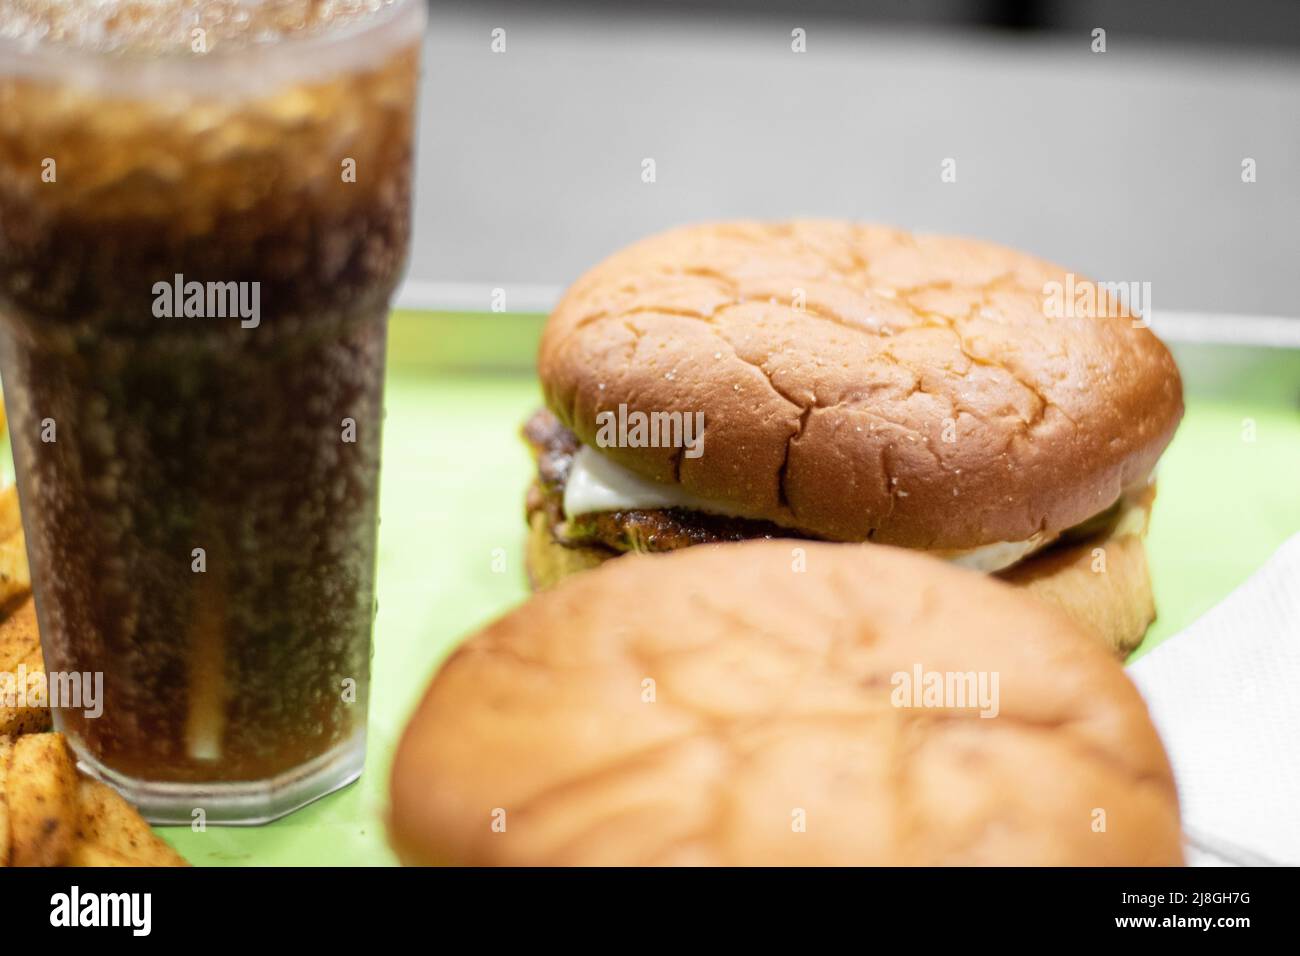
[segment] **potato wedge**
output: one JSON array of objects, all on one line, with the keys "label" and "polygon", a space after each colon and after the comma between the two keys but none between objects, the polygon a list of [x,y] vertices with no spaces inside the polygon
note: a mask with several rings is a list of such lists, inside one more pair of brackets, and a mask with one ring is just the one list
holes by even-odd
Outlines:
[{"label": "potato wedge", "polygon": [[142,865],[124,857],[117,853],[96,845],[80,843],[74,846],[66,865],[72,867],[133,867]]},{"label": "potato wedge", "polygon": [[0,538],[6,538],[22,528],[18,493],[16,484],[10,484],[0,487]]},{"label": "potato wedge", "polygon": [[40,651],[39,634],[33,598],[29,595],[24,600],[11,606],[0,622],[0,669],[12,670],[21,662],[28,660],[33,653]]},{"label": "potato wedge", "polygon": [[29,592],[31,588],[30,572],[19,506],[17,486],[12,484],[0,489],[0,605]]},{"label": "potato wedge", "polygon": [[48,731],[51,725],[51,714],[46,706],[33,706],[31,701],[25,701],[23,706],[18,706],[19,700],[8,698],[6,691],[12,689],[16,695],[19,676],[28,681],[32,675],[44,672],[34,603],[30,595],[0,621],[0,735],[16,735]]},{"label": "potato wedge", "polygon": [[78,777],[71,752],[62,734],[42,733],[18,737],[13,744],[6,784],[11,843],[11,861],[13,866],[56,866],[66,862],[73,847],[79,822]]},{"label": "potato wedge", "polygon": [[[72,865],[122,865],[155,867],[187,865],[186,861],[153,831],[149,825],[126,800],[110,787],[96,780],[83,778],[79,785],[80,819],[77,835],[77,844],[72,855]],[[125,863],[88,862],[92,860],[108,860],[113,858],[122,859]]]},{"label": "potato wedge", "polygon": [[12,742],[8,736],[0,736],[0,868],[10,865],[10,827],[6,789],[7,772],[12,750]]}]

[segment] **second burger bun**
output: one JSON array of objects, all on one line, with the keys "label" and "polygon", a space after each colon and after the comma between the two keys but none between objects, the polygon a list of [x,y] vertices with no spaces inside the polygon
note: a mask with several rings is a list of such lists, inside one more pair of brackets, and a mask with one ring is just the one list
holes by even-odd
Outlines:
[{"label": "second burger bun", "polygon": [[686,492],[738,513],[832,540],[877,542],[926,549],[962,549],[1059,533],[1107,509],[1126,491],[1142,487],[1183,414],[1181,380],[1171,355],[1152,333],[1105,296],[1091,309],[1079,299],[1049,304],[1052,282],[1065,294],[1085,283],[1048,262],[991,243],[833,221],[782,224],[734,223],[684,227],[635,243],[584,274],[565,295],[545,327],[538,367],[548,406],[584,443],[596,446],[597,414],[625,405],[631,411],[704,413],[704,455],[691,459],[675,448],[607,447],[601,453],[648,479],[679,483]]},{"label": "second burger bun", "polygon": [[[901,549],[775,540],[693,547],[663,555],[632,555],[573,577],[495,622],[463,644],[438,673],[403,735],[393,767],[390,833],[399,857],[408,864],[1172,865],[1182,862],[1177,796],[1169,764],[1138,692],[1102,646],[1054,610],[986,577]],[[902,675],[911,680],[918,671],[944,680],[985,680],[990,707],[954,698],[899,697]]]}]

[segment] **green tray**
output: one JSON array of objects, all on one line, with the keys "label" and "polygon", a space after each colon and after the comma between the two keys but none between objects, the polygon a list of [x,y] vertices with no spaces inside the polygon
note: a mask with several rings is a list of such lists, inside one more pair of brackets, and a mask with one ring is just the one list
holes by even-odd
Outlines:
[{"label": "green tray", "polygon": [[[258,828],[161,829],[162,834],[187,858],[198,865],[383,865],[395,862],[385,838],[387,776],[393,750],[407,717],[438,665],[464,636],[525,598],[523,497],[532,469],[518,433],[519,426],[540,400],[531,362],[541,321],[538,316],[398,314],[392,320],[382,487],[378,595],[367,771],[358,783],[274,824]],[[1300,528],[1300,351],[1194,346],[1174,349],[1186,378],[1187,414],[1159,469],[1158,495],[1148,544],[1160,616],[1135,656],[1139,656],[1204,613],[1256,569],[1286,537]]]}]

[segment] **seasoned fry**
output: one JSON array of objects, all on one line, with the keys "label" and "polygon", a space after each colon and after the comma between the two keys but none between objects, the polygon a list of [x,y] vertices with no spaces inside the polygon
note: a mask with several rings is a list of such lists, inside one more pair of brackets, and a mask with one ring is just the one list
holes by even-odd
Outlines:
[{"label": "seasoned fry", "polygon": [[12,750],[12,743],[10,738],[6,736],[0,736],[0,867],[8,866],[10,862],[10,826],[6,788],[7,773]]},{"label": "seasoned fry", "polygon": [[4,605],[13,599],[29,592],[31,588],[30,575],[16,484],[0,488],[0,605]]},{"label": "seasoned fry", "polygon": [[73,867],[131,867],[145,865],[124,857],[117,853],[94,844],[79,843],[74,846],[67,865]]},{"label": "seasoned fry", "polygon": [[[107,785],[93,779],[82,779],[79,786],[80,820],[72,865],[187,866],[182,857],[155,833],[128,802]],[[93,860],[107,860],[113,857],[126,862],[116,864],[88,861]]]},{"label": "seasoned fry", "polygon": [[0,621],[0,669],[12,669],[19,663],[31,659],[32,653],[40,650],[39,635],[35,611],[34,601],[29,597],[13,607],[9,614]]},{"label": "seasoned fry", "polygon": [[43,673],[43,663],[34,603],[30,595],[0,622],[0,735],[16,735],[48,731],[51,725],[50,712],[43,702],[19,699],[20,683],[30,685],[32,677]]},{"label": "seasoned fry", "polygon": [[66,863],[72,849],[78,825],[78,778],[72,755],[62,734],[47,733],[22,736],[14,741],[6,783],[11,842],[11,861],[14,866],[54,866]]},{"label": "seasoned fry", "polygon": [[188,866],[185,860],[153,831],[129,803],[107,785],[87,777],[78,777],[67,744],[61,734],[35,734],[16,739],[0,735],[0,866],[161,867]]}]

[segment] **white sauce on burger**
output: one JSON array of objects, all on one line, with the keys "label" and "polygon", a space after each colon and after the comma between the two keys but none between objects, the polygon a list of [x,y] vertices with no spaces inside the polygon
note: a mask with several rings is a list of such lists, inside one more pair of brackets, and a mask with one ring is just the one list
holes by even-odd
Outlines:
[{"label": "white sauce on burger", "polygon": [[[565,485],[563,504],[566,517],[613,511],[666,509],[675,508],[736,517],[746,517],[734,510],[687,493],[678,486],[653,481],[636,474],[600,454],[588,446],[582,445],[575,454]],[[993,573],[1009,567],[1050,543],[1051,539],[1036,536],[1030,540],[1018,542],[997,542],[970,549],[933,552],[936,556],[961,566],[986,573]]]}]

